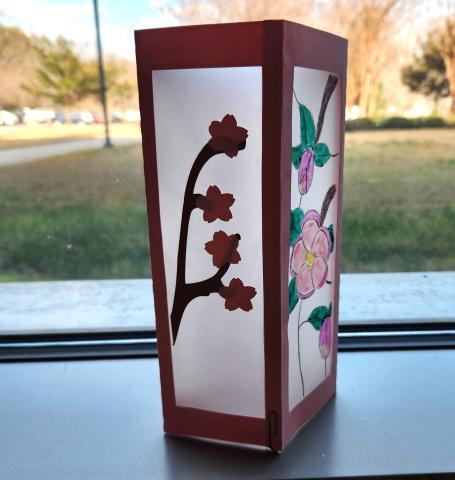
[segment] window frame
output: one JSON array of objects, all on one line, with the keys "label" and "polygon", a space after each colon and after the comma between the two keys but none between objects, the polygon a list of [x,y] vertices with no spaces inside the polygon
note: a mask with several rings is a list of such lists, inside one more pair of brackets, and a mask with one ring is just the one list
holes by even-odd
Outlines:
[{"label": "window frame", "polygon": [[[0,362],[80,360],[158,357],[158,349],[155,329],[131,329],[125,329],[61,332],[35,332],[0,334]],[[455,348],[455,322],[427,322],[383,324],[343,324],[339,326],[338,351],[398,350],[407,349]]]},{"label": "window frame", "polygon": [[[6,323],[8,330],[0,331],[0,362],[106,359],[153,357],[158,355],[157,338],[153,316],[152,280],[148,278],[108,281],[99,280],[92,296],[93,280],[69,282],[57,282],[49,289],[49,282],[44,282],[46,289],[40,290],[40,282],[33,282],[33,289],[21,284],[16,293],[7,293],[6,302],[0,310],[13,320]],[[341,306],[345,302],[341,309],[338,342],[339,351],[387,350],[455,347],[455,318],[450,307],[447,311],[446,303],[451,286],[455,280],[455,273],[443,295],[427,310],[418,292],[426,290],[433,296],[433,290],[441,284],[440,279],[423,272],[416,272],[414,277],[404,276],[392,287],[385,290],[383,276],[359,280],[359,274],[341,274]],[[32,317],[35,311],[44,318],[48,313],[63,320],[66,310],[72,311],[84,326],[68,329],[59,329],[60,322],[50,323],[48,329],[13,329],[16,311],[24,325],[24,317]],[[112,326],[105,322],[95,322],[100,306],[103,313],[107,308],[113,312]],[[115,327],[118,310],[134,321],[128,326]],[[376,314],[384,311],[385,316],[390,315],[390,304],[400,306],[397,318],[383,319]],[[76,302],[71,296],[64,302],[61,297],[69,287],[70,293],[76,287]],[[24,287],[29,295],[26,302],[19,303]],[[143,295],[150,295],[150,299],[138,305],[136,300]],[[85,307],[93,301],[93,309]],[[414,319],[408,312],[417,312]],[[127,291],[127,295],[123,296],[118,293]],[[93,323],[85,320],[95,319]]]}]

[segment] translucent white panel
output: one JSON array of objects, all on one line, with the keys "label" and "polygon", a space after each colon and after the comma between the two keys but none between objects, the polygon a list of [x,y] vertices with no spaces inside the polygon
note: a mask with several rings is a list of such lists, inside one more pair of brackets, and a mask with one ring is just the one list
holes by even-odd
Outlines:
[{"label": "translucent white panel", "polygon": [[[186,283],[205,281],[215,274],[228,256],[230,265],[222,280],[225,288],[205,296],[197,296],[188,303],[183,313],[172,351],[173,369],[177,404],[214,411],[258,417],[265,416],[264,375],[261,191],[262,74],[260,67],[226,68],[153,71],[153,85],[160,207],[169,315],[172,309],[176,292],[176,274],[184,193],[191,168],[204,145],[213,137],[214,147],[225,151],[210,158],[200,171],[193,193],[204,195],[205,201],[191,212],[186,253]],[[238,151],[230,144],[242,142],[243,128],[249,130],[245,148]],[[235,234],[240,234],[237,252],[232,242]],[[209,128],[213,121],[224,120],[221,124],[214,124],[209,134]]]},{"label": "translucent white panel", "polygon": [[[290,315],[288,327],[289,355],[289,409],[293,408],[322,382],[330,372],[334,331],[331,314],[335,281],[334,254],[331,250],[338,240],[337,209],[338,178],[340,138],[341,101],[339,79],[327,72],[294,67],[294,89],[292,115],[292,132],[293,162],[291,182],[291,207],[292,211],[289,279],[290,287]],[[332,91],[325,96],[328,101],[323,124],[318,136],[318,118],[323,103],[324,91]],[[329,201],[335,190],[335,196]]]}]

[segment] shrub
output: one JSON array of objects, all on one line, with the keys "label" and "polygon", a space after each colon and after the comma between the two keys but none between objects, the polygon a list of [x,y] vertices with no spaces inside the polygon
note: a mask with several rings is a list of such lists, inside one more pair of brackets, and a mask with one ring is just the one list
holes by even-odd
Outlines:
[{"label": "shrub", "polygon": [[379,124],[379,128],[388,129],[407,129],[416,128],[416,121],[410,118],[402,117],[395,116],[395,117],[386,118]]},{"label": "shrub", "polygon": [[346,131],[367,130],[371,130],[377,128],[376,122],[372,119],[371,118],[363,117],[364,118],[360,118],[346,121],[345,126]]},{"label": "shrub", "polygon": [[439,117],[424,117],[417,120],[421,121],[420,122],[420,127],[425,128],[440,128],[447,127],[448,125],[446,121],[443,118]]},{"label": "shrub", "polygon": [[444,118],[435,116],[414,118],[410,118],[397,116],[386,118],[379,120],[365,117],[346,121],[346,131],[381,129],[405,129],[428,128],[436,128],[453,127],[455,125],[445,120]]}]

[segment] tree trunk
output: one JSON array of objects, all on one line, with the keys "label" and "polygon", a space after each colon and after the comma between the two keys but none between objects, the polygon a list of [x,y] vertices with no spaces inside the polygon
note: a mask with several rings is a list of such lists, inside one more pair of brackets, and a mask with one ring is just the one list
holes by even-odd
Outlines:
[{"label": "tree trunk", "polygon": [[455,9],[454,9],[451,17],[446,17],[445,25],[441,40],[442,48],[442,54],[446,69],[446,73],[450,91],[451,103],[451,112],[455,114]]},{"label": "tree trunk", "polygon": [[446,60],[446,67],[449,86],[450,90],[451,102],[451,112],[455,114],[455,56],[451,58]]}]

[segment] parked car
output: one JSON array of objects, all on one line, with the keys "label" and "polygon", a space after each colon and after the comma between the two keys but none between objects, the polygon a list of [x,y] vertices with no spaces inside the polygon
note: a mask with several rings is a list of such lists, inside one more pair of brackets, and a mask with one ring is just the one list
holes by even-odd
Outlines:
[{"label": "parked car", "polygon": [[94,121],[94,123],[99,124],[103,123],[103,116],[98,112],[92,112],[93,117]]},{"label": "parked car", "polygon": [[111,115],[111,120],[113,123],[118,122],[139,122],[140,120],[140,114],[139,110],[129,109],[127,110],[114,110]]},{"label": "parked car", "polygon": [[20,120],[18,116],[11,112],[6,110],[0,110],[0,125],[8,126],[12,126],[20,123]]},{"label": "parked car", "polygon": [[123,122],[124,120],[122,111],[118,110],[113,110],[110,116],[110,120],[112,123],[116,123]]},{"label": "parked car", "polygon": [[76,124],[84,123],[85,124],[91,124],[95,122],[94,116],[91,112],[87,111],[79,111],[77,112],[72,112],[70,115],[70,119],[71,123]]},{"label": "parked car", "polygon": [[125,112],[124,119],[127,122],[139,122],[140,120],[140,114],[139,110],[130,109]]},{"label": "parked car", "polygon": [[53,119],[53,123],[57,123],[64,124],[67,122],[67,118],[65,114],[61,112],[55,112],[54,118]]},{"label": "parked car", "polygon": [[52,122],[55,116],[55,111],[51,109],[33,108],[25,107],[23,110],[23,119],[24,123],[39,123]]}]

